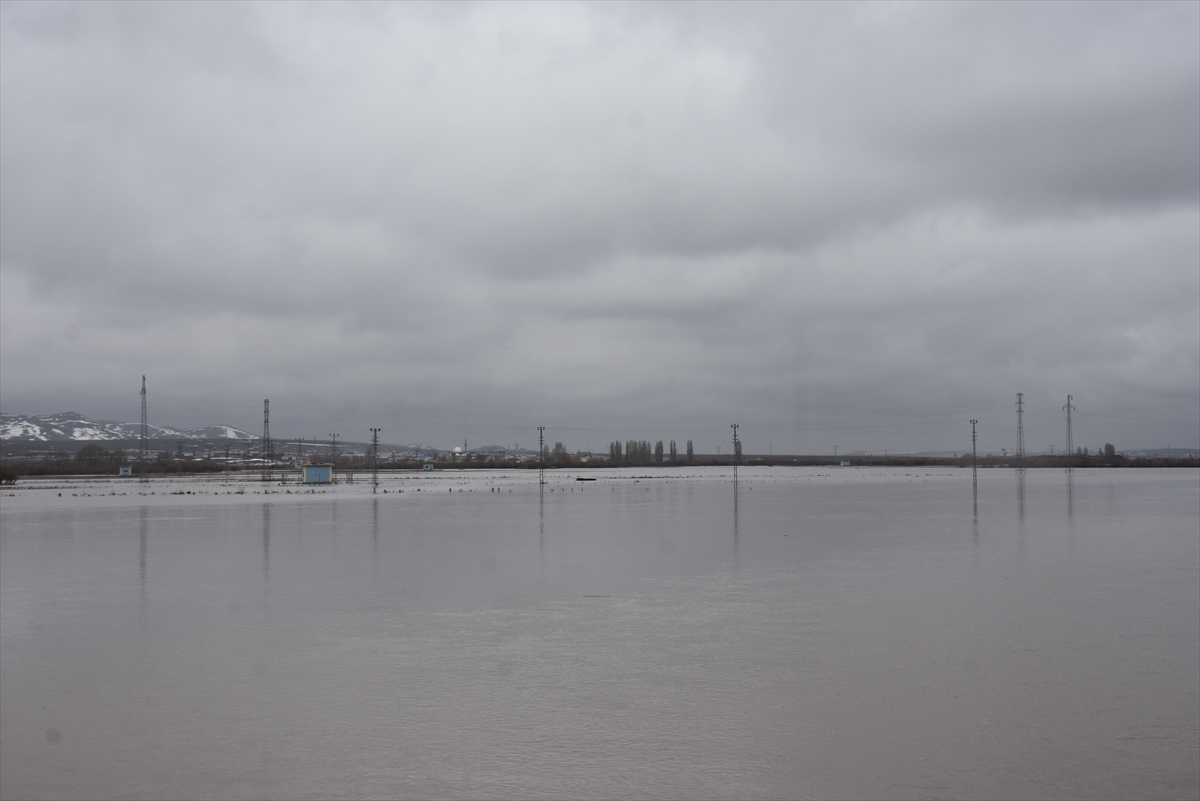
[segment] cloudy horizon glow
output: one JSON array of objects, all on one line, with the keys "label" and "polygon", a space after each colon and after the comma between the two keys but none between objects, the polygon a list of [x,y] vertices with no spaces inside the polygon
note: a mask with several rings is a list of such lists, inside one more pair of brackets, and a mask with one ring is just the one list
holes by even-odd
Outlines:
[{"label": "cloudy horizon glow", "polygon": [[969,450],[971,417],[980,420],[980,450],[997,452],[1015,441],[1015,392],[1025,392],[1027,450],[1062,449],[1066,394],[1076,402],[1074,444],[1094,448],[1200,447],[1200,5],[1192,3],[998,4],[162,4],[5,2],[0,10],[0,407],[6,413],[79,412],[94,418],[137,421],[141,375],[148,375],[151,423],[182,427],[218,423],[259,432],[263,398],[270,398],[274,436],[365,440],[374,425],[390,443],[533,445],[540,424],[551,442],[604,451],[612,439],[693,440],[700,452],[725,446],[736,421],[750,453]]}]

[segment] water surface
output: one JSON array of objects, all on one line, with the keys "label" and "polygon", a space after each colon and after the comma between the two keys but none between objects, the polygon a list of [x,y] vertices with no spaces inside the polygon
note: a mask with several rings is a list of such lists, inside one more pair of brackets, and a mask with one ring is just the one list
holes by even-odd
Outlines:
[{"label": "water surface", "polygon": [[386,476],[376,495],[362,481],[316,494],[229,481],[29,484],[0,498],[0,796],[7,798],[637,798],[1194,798],[1200,795],[1200,473],[1187,470],[981,472],[978,503],[973,503],[969,470],[742,469],[736,489],[726,469],[624,470],[550,474],[543,489],[530,472]]}]

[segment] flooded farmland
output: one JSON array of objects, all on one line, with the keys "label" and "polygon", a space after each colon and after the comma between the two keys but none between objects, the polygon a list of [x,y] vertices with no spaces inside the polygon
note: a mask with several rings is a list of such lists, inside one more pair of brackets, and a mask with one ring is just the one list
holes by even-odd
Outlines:
[{"label": "flooded farmland", "polygon": [[1200,792],[1200,475],[1194,470],[982,471],[975,504],[969,471],[945,468],[742,469],[737,484],[727,467],[548,471],[544,487],[533,471],[385,474],[376,493],[367,480],[315,488],[232,479],[23,481],[0,496],[0,792],[3,798],[1195,798]]}]

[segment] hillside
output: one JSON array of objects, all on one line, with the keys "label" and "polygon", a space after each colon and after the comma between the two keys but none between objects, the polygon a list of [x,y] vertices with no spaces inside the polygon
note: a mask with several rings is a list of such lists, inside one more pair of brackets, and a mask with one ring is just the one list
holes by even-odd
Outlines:
[{"label": "hillside", "polygon": [[[93,420],[75,412],[64,412],[50,415],[0,415],[0,441],[29,443],[44,442],[134,440],[141,436],[140,424]],[[224,425],[213,425],[184,429],[147,425],[147,435],[150,439],[217,440],[250,440],[259,439],[255,435]]]}]

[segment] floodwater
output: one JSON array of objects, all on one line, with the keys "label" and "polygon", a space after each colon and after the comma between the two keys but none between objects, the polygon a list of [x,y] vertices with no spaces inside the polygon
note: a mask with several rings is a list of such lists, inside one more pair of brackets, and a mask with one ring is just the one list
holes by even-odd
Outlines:
[{"label": "floodwater", "polygon": [[0,797],[20,798],[1197,798],[1200,794],[1200,473],[1194,470],[981,471],[975,504],[969,469],[742,469],[736,487],[728,468],[549,472],[541,489],[533,472],[445,473],[385,477],[375,495],[362,479],[315,492],[232,480],[23,482],[0,498]]}]

